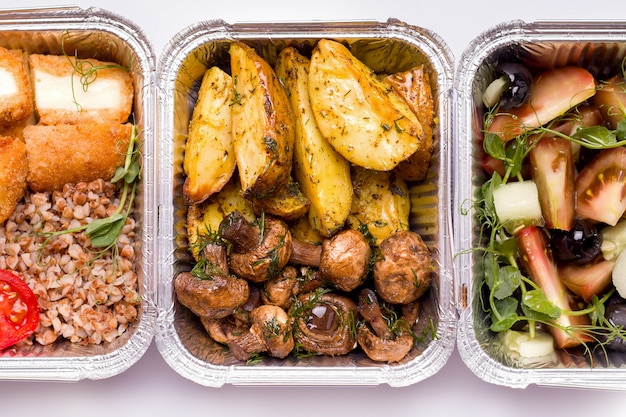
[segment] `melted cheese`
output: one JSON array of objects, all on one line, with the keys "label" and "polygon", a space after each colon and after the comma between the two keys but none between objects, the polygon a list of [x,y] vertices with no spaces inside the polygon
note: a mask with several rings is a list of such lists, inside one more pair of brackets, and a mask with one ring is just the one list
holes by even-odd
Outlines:
[{"label": "melted cheese", "polygon": [[13,74],[4,68],[0,68],[0,97],[10,97],[18,93],[19,89],[15,78]]},{"label": "melted cheese", "polygon": [[114,109],[122,106],[122,89],[119,82],[111,79],[103,78],[97,78],[88,84],[87,88],[82,84],[78,75],[74,76],[57,76],[42,72],[37,72],[35,78],[36,104],[39,109],[50,109],[76,111],[78,109],[91,110]]}]

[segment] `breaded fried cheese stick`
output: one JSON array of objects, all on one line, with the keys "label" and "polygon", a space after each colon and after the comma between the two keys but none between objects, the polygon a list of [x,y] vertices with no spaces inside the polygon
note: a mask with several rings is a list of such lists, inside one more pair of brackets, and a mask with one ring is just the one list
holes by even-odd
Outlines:
[{"label": "breaded fried cheese stick", "polygon": [[111,180],[117,167],[123,164],[129,141],[132,127],[131,123],[121,124],[108,124],[85,123],[78,125],[35,125],[27,126],[23,132],[28,162],[27,182],[31,189],[36,192],[61,190],[65,184],[73,184],[79,182],[87,182],[97,179]]},{"label": "breaded fried cheese stick", "polygon": [[10,50],[0,47],[0,125],[7,125],[27,119],[33,112],[33,102],[30,84],[24,58],[21,51],[14,50]]},{"label": "breaded fried cheese stick", "polygon": [[132,109],[133,97],[133,83],[129,72],[115,64],[94,59],[76,59],[75,57],[33,54],[29,59],[34,96],[35,110],[39,118],[39,123],[48,125],[59,124],[75,124],[87,122],[106,123],[122,123],[127,122]]},{"label": "breaded fried cheese stick", "polygon": [[18,202],[23,198],[27,185],[26,179],[28,167],[26,157],[26,150],[25,145],[21,140],[8,136],[0,136],[0,224],[4,223],[10,216],[14,210]]}]

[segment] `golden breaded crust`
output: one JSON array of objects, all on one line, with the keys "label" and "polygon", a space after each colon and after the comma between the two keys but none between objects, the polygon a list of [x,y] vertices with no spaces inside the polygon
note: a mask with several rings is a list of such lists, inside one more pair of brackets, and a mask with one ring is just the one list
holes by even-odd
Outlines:
[{"label": "golden breaded crust", "polygon": [[39,125],[28,126],[23,130],[28,162],[27,183],[33,191],[48,191],[61,190],[65,184],[91,181],[97,179],[108,180],[112,178],[117,167],[123,164],[132,128],[132,124],[104,124],[85,123],[78,125],[57,125],[53,126]]},{"label": "golden breaded crust", "polygon": [[25,144],[21,140],[6,136],[0,136],[0,224],[5,222],[10,216],[14,210],[17,204],[23,197],[27,186],[26,179],[28,166],[27,164]]},{"label": "golden breaded crust", "polygon": [[92,58],[76,60],[75,57],[33,54],[29,59],[34,96],[35,108],[40,124],[114,123],[126,123],[131,113],[134,93],[133,83],[130,73],[114,63],[100,61]]},{"label": "golden breaded crust", "polygon": [[0,125],[9,125],[26,119],[33,114],[33,102],[31,88],[28,74],[22,51],[10,50],[0,47]]}]

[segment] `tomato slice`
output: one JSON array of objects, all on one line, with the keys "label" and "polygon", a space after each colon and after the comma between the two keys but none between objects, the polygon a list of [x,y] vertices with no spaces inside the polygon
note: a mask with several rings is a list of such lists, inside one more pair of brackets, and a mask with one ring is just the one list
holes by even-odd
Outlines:
[{"label": "tomato slice", "polygon": [[39,309],[37,299],[30,287],[18,276],[6,270],[0,270],[0,349],[4,349],[11,346],[27,337],[35,331],[39,323]]},{"label": "tomato slice", "polygon": [[575,186],[576,192],[576,212],[580,217],[608,224],[613,226],[620,220],[626,210],[626,147],[618,147],[601,151],[583,168],[576,180]]},{"label": "tomato slice", "polygon": [[533,177],[538,188],[540,204],[547,228],[565,230],[570,230],[574,222],[575,215],[574,172],[574,163],[571,142],[565,139],[545,136],[537,141],[535,146],[529,154]]},{"label": "tomato slice", "polygon": [[507,141],[525,132],[539,127],[565,113],[572,108],[593,96],[596,90],[595,80],[592,74],[580,67],[563,67],[543,72],[534,79],[530,100],[520,107],[497,114],[489,128],[490,132],[498,134],[503,140]]}]

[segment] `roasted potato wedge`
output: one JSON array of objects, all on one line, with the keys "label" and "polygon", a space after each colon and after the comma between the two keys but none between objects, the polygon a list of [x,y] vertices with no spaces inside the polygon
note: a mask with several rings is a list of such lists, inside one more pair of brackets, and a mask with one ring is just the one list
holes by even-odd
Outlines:
[{"label": "roasted potato wedge", "polygon": [[264,212],[281,218],[287,221],[295,220],[305,215],[309,208],[310,202],[301,191],[297,182],[290,179],[284,186],[279,188],[276,193],[269,197],[265,198],[248,198],[251,204],[257,214]]},{"label": "roasted potato wedge", "polygon": [[286,93],[272,67],[250,47],[240,42],[233,42],[230,47],[231,70],[234,86],[232,105],[232,130],[234,149],[243,195],[247,197],[262,198],[272,194],[276,189],[287,183],[291,174],[295,128],[294,117]]},{"label": "roasted potato wedge", "polygon": [[420,65],[409,70],[392,74],[383,78],[383,83],[402,97],[416,115],[424,130],[423,145],[406,160],[401,162],[395,169],[396,173],[407,181],[419,181],[425,178],[431,159],[433,148],[434,105],[429,75],[424,66]]},{"label": "roasted potato wedge", "polygon": [[202,247],[204,239],[210,239],[216,236],[218,230],[221,222],[229,213],[236,211],[240,211],[248,221],[254,221],[256,218],[253,208],[249,202],[242,197],[239,180],[235,174],[228,183],[223,187],[221,191],[215,194],[201,204],[189,206],[187,214],[187,233],[189,248],[191,253],[198,262],[198,254]]},{"label": "roasted potato wedge", "polygon": [[322,39],[317,44],[312,54],[309,75],[309,92],[312,109],[319,128],[323,135],[340,154],[353,164],[372,170],[388,171],[392,169],[419,149],[425,147],[423,127],[408,105],[394,91],[386,88],[373,71],[353,56],[349,50],[339,42]]},{"label": "roasted potato wedge", "polygon": [[349,227],[363,231],[361,227],[366,227],[371,235],[375,240],[379,245],[384,239],[401,230],[408,230],[409,226],[410,202],[409,190],[406,182],[392,171],[377,171],[369,170],[359,167],[353,167],[352,174],[352,180],[354,192],[352,203],[351,213],[346,221]]},{"label": "roasted potato wedge", "polygon": [[308,217],[314,228],[327,237],[343,227],[351,208],[352,188],[349,162],[335,150],[319,131],[310,104],[308,86],[308,73],[311,62],[294,48],[286,48],[279,54],[276,65],[276,73],[283,82],[295,114],[296,126],[296,138],[294,146],[293,176],[300,185],[302,192],[310,201]]},{"label": "roasted potato wedge", "polygon": [[301,242],[316,244],[322,244],[325,238],[319,231],[312,226],[307,217],[302,216],[289,224],[289,228],[293,238]]},{"label": "roasted potato wedge", "polygon": [[232,78],[218,67],[211,67],[204,74],[190,123],[188,136],[185,147],[183,167],[187,176],[183,189],[183,194],[189,204],[197,204],[204,201],[213,194],[220,191],[231,177],[236,167],[235,156],[231,132],[231,109],[230,104],[232,100],[233,88]]}]

